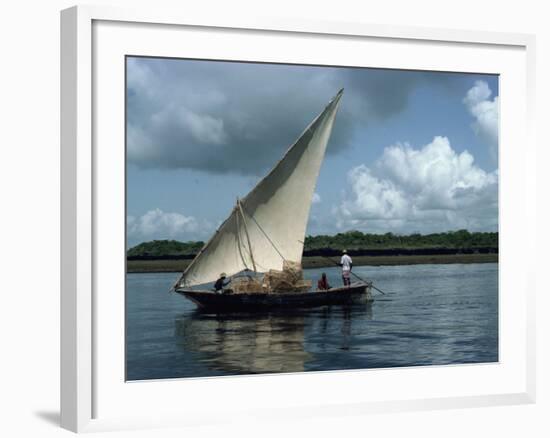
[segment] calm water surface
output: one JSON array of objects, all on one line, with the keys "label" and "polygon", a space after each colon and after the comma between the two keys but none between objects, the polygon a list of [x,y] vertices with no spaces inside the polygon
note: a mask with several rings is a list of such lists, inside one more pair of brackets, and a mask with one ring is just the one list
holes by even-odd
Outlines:
[{"label": "calm water surface", "polygon": [[[171,273],[127,274],[127,330],[126,347],[128,380],[286,372],[490,362],[498,361],[498,264],[456,264],[452,265],[422,265],[354,268],[355,273],[373,280],[387,295],[374,294],[377,299],[374,303],[343,307],[333,306],[281,313],[216,315],[198,312],[194,304],[179,295],[167,292],[180,274]],[[341,284],[338,268],[305,270],[304,277],[316,280],[325,271],[332,286]]]}]

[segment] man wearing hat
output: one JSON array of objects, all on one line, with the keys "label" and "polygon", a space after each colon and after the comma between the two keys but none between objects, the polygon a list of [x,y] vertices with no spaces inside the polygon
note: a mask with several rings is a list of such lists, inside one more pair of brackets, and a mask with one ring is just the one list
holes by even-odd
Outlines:
[{"label": "man wearing hat", "polygon": [[221,293],[223,292],[223,288],[228,285],[231,281],[231,277],[227,282],[224,282],[224,281],[226,277],[226,273],[221,273],[220,276],[214,285],[214,289],[216,293]]},{"label": "man wearing hat", "polygon": [[342,258],[341,256],[340,266],[342,266],[342,277],[344,285],[345,286],[350,286],[351,282],[350,280],[350,276],[352,268],[352,261],[351,257],[347,254],[347,250],[345,248],[342,252]]}]

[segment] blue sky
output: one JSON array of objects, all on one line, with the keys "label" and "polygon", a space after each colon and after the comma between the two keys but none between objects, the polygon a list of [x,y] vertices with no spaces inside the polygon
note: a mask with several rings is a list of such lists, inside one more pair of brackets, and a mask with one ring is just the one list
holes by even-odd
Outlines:
[{"label": "blue sky", "polygon": [[491,75],[221,62],[148,58],[127,58],[127,233],[129,246],[151,239],[206,240],[231,211],[237,196],[242,197],[264,176],[341,87],[345,90],[318,182],[308,226],[308,234],[332,234],[353,229],[377,233],[437,232],[463,228],[495,231],[498,227],[498,76]]}]

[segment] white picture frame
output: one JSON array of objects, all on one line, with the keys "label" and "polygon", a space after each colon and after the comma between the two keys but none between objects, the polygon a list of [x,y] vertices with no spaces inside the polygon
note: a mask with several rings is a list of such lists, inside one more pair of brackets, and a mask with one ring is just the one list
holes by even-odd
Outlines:
[{"label": "white picture frame", "polygon": [[[61,426],[77,432],[211,423],[213,411],[217,422],[253,417],[336,415],[426,409],[530,403],[535,401],[534,271],[520,254],[532,252],[536,236],[535,216],[525,213],[535,208],[535,146],[533,135],[535,37],[530,35],[298,20],[262,19],[246,17],[228,22],[224,17],[190,15],[187,11],[133,10],[79,5],[61,12],[61,151]],[[336,46],[301,62],[323,64],[343,46],[369,44],[377,55],[376,65],[395,68],[441,69],[501,74],[500,230],[501,235],[499,311],[501,360],[498,364],[320,373],[199,379],[187,379],[130,383],[120,381],[124,314],[121,310],[120,275],[124,276],[124,255],[119,251],[124,232],[124,216],[120,214],[120,195],[124,190],[124,168],[120,166],[121,138],[120,105],[124,95],[124,76],[120,77],[121,54],[181,55],[170,40],[197,36],[189,56],[204,53],[203,58],[220,58],[220,47],[208,46],[208,38],[218,38],[223,31],[231,34],[235,41],[248,41],[248,52],[226,54],[223,59],[299,61],[301,55],[290,51],[288,46],[301,41],[309,47],[331,40]],[[196,395],[192,407],[172,402],[185,386],[186,393]],[[98,145],[111,144],[114,155],[106,162],[105,153],[97,154]],[[350,54],[340,49],[342,58],[333,62],[350,66]],[[300,389],[290,402],[284,395],[288,388]],[[117,221],[106,221],[105,212],[114,210]],[[270,401],[262,400],[259,392],[270,393]],[[522,225],[521,239],[512,232]],[[516,312],[514,327],[509,327],[514,308]],[[362,382],[368,382],[369,391],[362,391]],[[232,403],[229,394],[241,393]],[[397,389],[388,386],[387,381],[396,382]],[[441,54],[432,60],[429,53]]]}]

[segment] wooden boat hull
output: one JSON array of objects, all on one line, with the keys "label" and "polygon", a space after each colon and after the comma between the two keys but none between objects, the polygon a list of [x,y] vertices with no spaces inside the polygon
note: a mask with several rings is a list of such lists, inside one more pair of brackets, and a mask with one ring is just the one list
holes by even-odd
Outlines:
[{"label": "wooden boat hull", "polygon": [[177,289],[175,292],[180,294],[192,301],[201,309],[219,312],[264,310],[269,309],[314,307],[330,305],[346,305],[364,301],[364,302],[372,300],[370,289],[366,283],[354,283],[347,287],[335,288],[325,291],[297,292],[262,293],[217,293],[203,290]]}]

